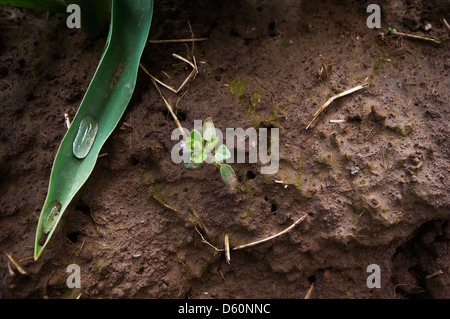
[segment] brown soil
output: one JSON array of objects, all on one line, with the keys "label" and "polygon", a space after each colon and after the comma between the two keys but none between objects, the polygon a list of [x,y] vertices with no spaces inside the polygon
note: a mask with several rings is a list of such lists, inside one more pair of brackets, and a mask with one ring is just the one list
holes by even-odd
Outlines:
[{"label": "brown soil", "polygon": [[[444,38],[449,37],[440,18],[450,19],[448,1],[381,1],[382,29],[369,29],[366,25],[368,3],[361,1],[241,1],[200,1],[156,1],[150,38],[155,39],[191,38],[188,21],[196,37],[206,37],[210,40],[195,43],[194,53],[200,72],[179,95],[164,91],[176,106],[182,124],[191,130],[194,120],[212,117],[217,128],[280,127],[280,168],[276,175],[261,175],[259,164],[232,164],[239,178],[239,190],[228,192],[213,164],[194,171],[172,162],[169,154],[176,141],[169,139],[175,124],[146,74],[139,71],[135,93],[119,126],[106,143],[91,177],[69,206],[51,242],[37,262],[32,259],[35,231],[46,193],[53,160],[65,132],[64,113],[75,114],[101,56],[105,39],[88,41],[82,31],[65,28],[65,17],[0,6],[0,252],[0,296],[6,298],[131,298],[303,298],[314,282],[311,298],[450,298],[450,250],[449,79],[450,57],[448,41],[439,47],[424,41],[379,34],[391,27],[404,32]],[[157,76],[176,85],[191,71],[170,54],[190,55],[191,43],[183,44],[147,44],[141,63]],[[226,232],[233,247],[282,231],[305,213],[308,217],[290,232],[258,246],[231,252],[231,264],[227,264],[223,254],[204,244],[192,224],[191,207],[210,233],[210,242],[222,249]],[[310,130],[305,130],[314,110],[334,94],[363,83],[367,77],[369,87],[333,102]],[[74,263],[81,267],[81,289],[66,288],[67,265]],[[366,281],[370,263],[381,266],[381,288],[367,288]],[[9,273],[7,256],[2,252],[10,252],[28,272],[27,276]],[[229,92],[233,81],[248,83],[244,96],[237,97]],[[161,204],[156,198],[178,210],[179,214]],[[344,119],[345,123],[330,123],[329,119]],[[433,29],[424,32],[427,22]]]}]

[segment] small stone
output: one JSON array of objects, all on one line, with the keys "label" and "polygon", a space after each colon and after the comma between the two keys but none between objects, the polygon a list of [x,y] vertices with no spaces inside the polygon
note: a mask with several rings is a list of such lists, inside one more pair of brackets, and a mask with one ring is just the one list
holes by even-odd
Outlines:
[{"label": "small stone", "polygon": [[360,172],[360,168],[357,166],[353,166],[351,169],[351,174],[354,175],[358,174]]},{"label": "small stone", "polygon": [[427,22],[423,25],[423,30],[425,31],[429,31],[433,28],[432,27],[431,23]]},{"label": "small stone", "polygon": [[374,119],[379,122],[384,120],[388,115],[388,113],[386,109],[381,106],[377,105],[373,105],[372,108],[371,108]]}]

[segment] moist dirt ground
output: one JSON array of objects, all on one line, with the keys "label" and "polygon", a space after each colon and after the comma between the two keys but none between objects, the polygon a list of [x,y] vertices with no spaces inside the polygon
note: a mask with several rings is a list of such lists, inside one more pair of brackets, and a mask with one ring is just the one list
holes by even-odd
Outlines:
[{"label": "moist dirt ground", "polygon": [[[217,128],[279,128],[279,170],[274,174],[261,174],[262,163],[233,163],[239,185],[233,192],[226,188],[215,165],[203,164],[197,171],[173,162],[170,155],[176,141],[170,139],[176,125],[147,75],[140,69],[134,94],[119,125],[105,144],[92,175],[70,204],[43,255],[35,262],[32,257],[37,223],[46,194],[54,157],[66,130],[64,113],[73,118],[99,62],[106,39],[88,40],[81,29],[67,29],[66,16],[0,6],[0,297],[7,298],[300,298],[315,298],[450,298],[449,71],[450,67],[449,34],[441,19],[450,20],[450,7],[447,1],[378,1],[381,9],[381,29],[367,27],[367,1],[174,1],[156,1],[149,40],[208,38],[194,43],[148,43],[140,61],[153,75],[175,87],[181,84],[191,70],[189,65],[171,56],[175,53],[197,62],[199,73],[178,94],[162,89],[174,106],[182,126],[192,130],[195,121],[212,117]],[[305,219],[287,233],[259,245],[232,251],[229,265],[222,251],[216,252],[202,237],[220,250],[224,248],[224,234],[229,234],[231,248],[276,234],[304,215]],[[366,88],[332,102],[310,128],[306,129],[316,109],[334,95],[366,82]],[[81,288],[67,288],[68,265],[80,265]],[[405,33],[445,39],[439,46],[430,41],[389,34],[389,27]],[[4,253],[8,252],[28,273],[21,275]],[[366,285],[369,277],[371,283],[379,273],[379,288]],[[371,264],[379,265],[379,272],[367,270]]]}]

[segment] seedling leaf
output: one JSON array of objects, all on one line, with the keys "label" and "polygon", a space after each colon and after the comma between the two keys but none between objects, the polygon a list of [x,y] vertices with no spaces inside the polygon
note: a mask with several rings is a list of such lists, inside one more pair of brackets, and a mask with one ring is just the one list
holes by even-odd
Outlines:
[{"label": "seedling leaf", "polygon": [[216,161],[217,162],[219,163],[231,157],[231,154],[227,147],[223,144],[221,144],[217,150],[214,157]]},{"label": "seedling leaf", "polygon": [[220,167],[220,173],[223,180],[227,186],[227,187],[231,188],[235,188],[235,187],[237,184],[237,178],[235,173],[233,169],[230,165],[226,164],[221,164]]},{"label": "seedling leaf", "polygon": [[203,139],[202,134],[195,129],[193,129],[192,131],[191,129],[190,136],[192,141],[197,141],[201,143],[203,142]]},{"label": "seedling leaf", "polygon": [[206,144],[205,148],[209,151],[213,150],[218,141],[218,137],[213,137],[211,141]]},{"label": "seedling leaf", "polygon": [[205,149],[202,149],[200,153],[196,154],[192,154],[191,157],[191,161],[198,164],[202,163],[206,158],[206,153]]},{"label": "seedling leaf", "polygon": [[211,142],[215,137],[216,139],[216,131],[211,117],[208,117],[203,123],[203,139],[207,141],[207,142]]},{"label": "seedling leaf", "polygon": [[198,154],[201,152],[202,148],[202,143],[196,140],[193,140],[192,138],[188,140],[187,140],[185,144],[186,150],[191,153],[194,154]]}]

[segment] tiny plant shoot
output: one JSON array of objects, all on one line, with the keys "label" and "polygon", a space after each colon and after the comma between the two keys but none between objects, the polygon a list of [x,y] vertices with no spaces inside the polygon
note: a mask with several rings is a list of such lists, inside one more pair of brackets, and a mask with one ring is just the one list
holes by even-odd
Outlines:
[{"label": "tiny plant shoot", "polygon": [[202,134],[195,129],[191,130],[189,135],[182,148],[183,155],[186,154],[184,161],[184,165],[188,168],[198,168],[201,163],[209,159],[207,162],[220,167],[219,170],[224,183],[230,188],[234,188],[237,183],[237,178],[233,168],[229,165],[222,162],[232,156],[226,145],[222,144],[216,149],[215,147],[219,140],[217,136],[215,127],[211,118],[210,117],[204,120]]}]

